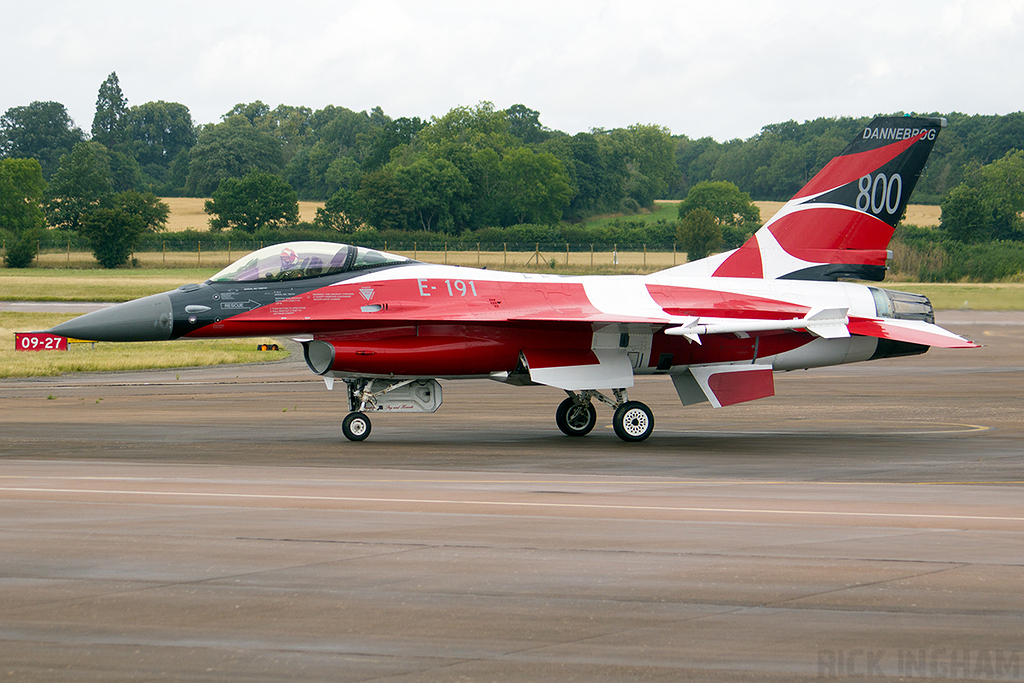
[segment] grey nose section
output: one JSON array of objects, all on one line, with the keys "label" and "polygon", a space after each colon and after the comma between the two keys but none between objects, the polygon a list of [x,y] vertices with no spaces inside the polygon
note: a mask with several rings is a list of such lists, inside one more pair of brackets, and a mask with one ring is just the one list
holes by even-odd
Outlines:
[{"label": "grey nose section", "polygon": [[170,339],[173,326],[171,299],[167,293],[161,293],[92,312],[58,325],[47,331],[51,334],[89,341],[154,341]]}]

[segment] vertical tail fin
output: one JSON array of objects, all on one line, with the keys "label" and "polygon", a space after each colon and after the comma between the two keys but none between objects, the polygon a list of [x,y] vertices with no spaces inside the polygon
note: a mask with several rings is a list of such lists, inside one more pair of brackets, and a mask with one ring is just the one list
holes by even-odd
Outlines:
[{"label": "vertical tail fin", "polygon": [[945,124],[945,119],[916,117],[878,117],[872,121],[842,153],[833,159],[817,174],[766,224],[740,248],[726,255],[713,272],[713,276],[776,279],[831,280],[847,278],[881,281],[885,275],[889,241],[929,156],[939,131]]}]

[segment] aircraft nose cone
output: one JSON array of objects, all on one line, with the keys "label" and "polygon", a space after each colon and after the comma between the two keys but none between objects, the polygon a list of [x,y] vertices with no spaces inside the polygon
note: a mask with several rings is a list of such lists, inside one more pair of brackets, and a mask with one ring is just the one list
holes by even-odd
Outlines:
[{"label": "aircraft nose cone", "polygon": [[154,341],[170,339],[173,323],[171,300],[167,293],[162,293],[127,302],[105,309],[92,312],[58,325],[47,331],[51,334],[89,341]]}]

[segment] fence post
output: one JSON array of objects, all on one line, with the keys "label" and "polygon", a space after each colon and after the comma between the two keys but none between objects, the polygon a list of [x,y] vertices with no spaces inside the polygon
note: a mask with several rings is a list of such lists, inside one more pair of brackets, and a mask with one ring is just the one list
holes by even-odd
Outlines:
[{"label": "fence post", "polygon": [[570,265],[569,264],[569,245],[570,244],[566,243],[566,266]]},{"label": "fence post", "polygon": [[592,270],[594,263],[594,246],[591,242],[590,249],[590,264]]},{"label": "fence post", "polygon": [[445,241],[444,246],[444,263],[448,265],[448,243],[449,242]]},{"label": "fence post", "polygon": [[478,257],[477,261],[477,265],[480,266],[481,258],[481,251],[480,244],[478,241],[477,245]]},{"label": "fence post", "polygon": [[162,256],[163,266],[166,267],[166,240],[162,240]]},{"label": "fence post", "polygon": [[647,264],[647,253],[646,244],[644,244],[643,247],[643,267],[646,268]]},{"label": "fence post", "polygon": [[503,260],[504,266],[508,267],[507,266],[507,242],[503,242]]},{"label": "fence post", "polygon": [[540,270],[540,264],[541,256],[539,250],[539,242],[535,244],[536,267],[537,270]]},{"label": "fence post", "polygon": [[414,241],[414,260],[417,260],[417,254],[418,252],[417,247],[417,243],[418,242]]},{"label": "fence post", "polygon": [[197,241],[197,267],[201,267],[201,241]]},{"label": "fence post", "polygon": [[673,266],[677,265],[676,264],[676,244],[677,243],[673,242]]},{"label": "fence post", "polygon": [[228,264],[230,265],[231,261],[232,263],[231,256],[231,242],[232,241],[228,240]]},{"label": "fence post", "polygon": [[618,265],[617,250],[617,243],[613,245],[613,265]]},{"label": "fence post", "polygon": [[66,268],[70,270],[70,238],[68,238],[67,245],[67,259]]}]

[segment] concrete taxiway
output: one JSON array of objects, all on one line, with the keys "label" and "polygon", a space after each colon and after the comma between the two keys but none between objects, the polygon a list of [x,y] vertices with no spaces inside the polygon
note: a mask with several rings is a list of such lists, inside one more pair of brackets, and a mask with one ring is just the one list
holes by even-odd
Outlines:
[{"label": "concrete taxiway", "polygon": [[339,434],[344,402],[297,363],[0,381],[0,676],[15,680],[394,680],[775,680],[883,677],[1019,680],[1024,677],[1024,322],[1020,314],[940,314],[940,323],[986,347],[777,376],[775,398],[729,408],[680,407],[667,378],[643,379],[629,393],[655,410],[656,434],[632,446],[616,439],[603,409],[595,432],[582,440],[562,437],[552,421],[560,392],[485,382],[444,383],[445,402],[438,414],[375,416],[370,440],[354,445]]}]

